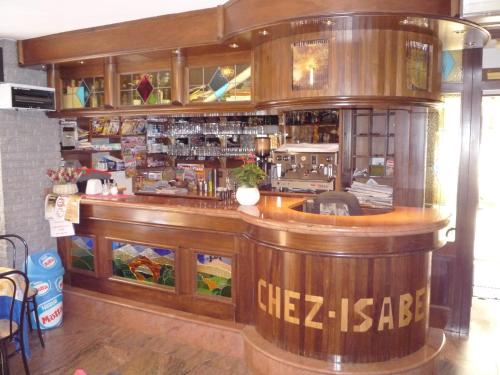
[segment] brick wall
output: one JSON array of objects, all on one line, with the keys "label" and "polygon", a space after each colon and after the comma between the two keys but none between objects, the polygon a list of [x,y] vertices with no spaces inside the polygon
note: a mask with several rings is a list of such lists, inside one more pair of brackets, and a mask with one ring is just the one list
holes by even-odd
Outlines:
[{"label": "brick wall", "polygon": [[[44,218],[44,190],[51,185],[45,174],[47,168],[58,166],[60,159],[58,128],[58,121],[47,117],[45,112],[27,111],[0,110],[0,233],[17,233],[27,240],[31,251],[50,248],[55,248],[55,240],[50,238],[48,223]],[[5,81],[7,82],[46,86],[46,72],[37,69],[20,68],[17,63],[17,54],[16,43],[10,40],[0,39],[0,45],[3,49]],[[0,260],[5,258],[5,249],[0,249]]]}]

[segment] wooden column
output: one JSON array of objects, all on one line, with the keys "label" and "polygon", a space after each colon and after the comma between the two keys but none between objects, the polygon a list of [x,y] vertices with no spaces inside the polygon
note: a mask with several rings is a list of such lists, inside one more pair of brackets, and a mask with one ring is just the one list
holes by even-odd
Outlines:
[{"label": "wooden column", "polygon": [[104,108],[112,108],[116,106],[117,102],[117,87],[116,83],[117,77],[116,78],[117,66],[115,57],[106,57],[104,64]]},{"label": "wooden column", "polygon": [[179,105],[183,105],[185,102],[186,93],[185,86],[185,56],[181,50],[175,50],[172,57],[172,73],[171,77],[172,83],[172,104]]},{"label": "wooden column", "polygon": [[469,330],[472,300],[475,221],[478,202],[478,169],[480,142],[481,121],[482,81],[482,48],[463,50],[463,72],[464,70],[462,101],[462,120],[461,143],[457,198],[456,244],[457,248],[455,272],[455,286],[452,298],[452,309],[449,323],[447,328],[460,334],[468,334]]},{"label": "wooden column", "polygon": [[47,64],[47,83],[48,87],[55,88],[56,95],[55,96],[55,100],[56,110],[58,111],[62,109],[62,99],[63,95],[62,90],[62,82],[60,76],[60,71],[58,67],[54,64]]}]

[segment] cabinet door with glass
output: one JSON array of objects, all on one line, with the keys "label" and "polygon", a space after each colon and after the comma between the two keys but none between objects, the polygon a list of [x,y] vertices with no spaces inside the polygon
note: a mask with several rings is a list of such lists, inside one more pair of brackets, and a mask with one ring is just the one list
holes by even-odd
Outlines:
[{"label": "cabinet door with glass", "polygon": [[395,112],[388,110],[359,109],[352,111],[351,164],[351,173],[354,178],[360,177],[383,178],[390,181],[394,174],[394,162],[395,150],[394,146],[395,132]]},{"label": "cabinet door with glass", "polygon": [[119,92],[120,98],[120,106],[127,106],[154,105],[166,105],[171,104],[171,75],[169,70],[160,70],[162,71],[131,73],[121,73],[119,79],[120,88]]}]

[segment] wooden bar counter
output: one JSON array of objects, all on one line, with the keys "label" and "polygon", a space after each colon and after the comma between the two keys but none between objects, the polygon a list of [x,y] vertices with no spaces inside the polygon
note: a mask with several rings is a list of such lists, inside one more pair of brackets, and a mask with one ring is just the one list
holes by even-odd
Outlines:
[{"label": "wooden bar counter", "polygon": [[[422,350],[428,339],[431,252],[442,246],[438,233],[448,222],[447,216],[433,209],[396,207],[390,212],[360,216],[327,216],[306,213],[293,209],[301,205],[304,198],[263,196],[257,206],[228,205],[218,201],[142,196],[113,198],[83,196],[81,203],[81,221],[76,227],[77,236],[90,241],[91,267],[84,269],[78,265],[81,255],[73,237],[59,240],[59,250],[67,269],[66,282],[78,287],[220,319],[230,320],[254,329],[263,338],[281,350],[306,357],[343,364],[382,362],[405,357]],[[144,260],[133,267],[129,265],[137,280],[120,276],[115,264],[117,247],[124,249],[124,244],[170,250],[175,277],[172,285],[160,285],[152,258],[137,254],[133,261]],[[229,287],[224,294],[200,294],[200,254],[222,259],[229,273]],[[141,267],[151,269],[152,280],[140,276]]]}]

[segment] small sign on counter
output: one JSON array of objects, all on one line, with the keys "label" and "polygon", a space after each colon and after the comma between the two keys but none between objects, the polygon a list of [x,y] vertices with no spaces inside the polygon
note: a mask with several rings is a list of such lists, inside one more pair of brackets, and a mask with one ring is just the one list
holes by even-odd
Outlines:
[{"label": "small sign on counter", "polygon": [[76,195],[65,195],[47,194],[45,201],[45,219],[49,220],[50,232],[51,237],[56,237],[71,236],[75,234],[74,230],[73,223],[79,223],[79,205],[81,197]]}]

